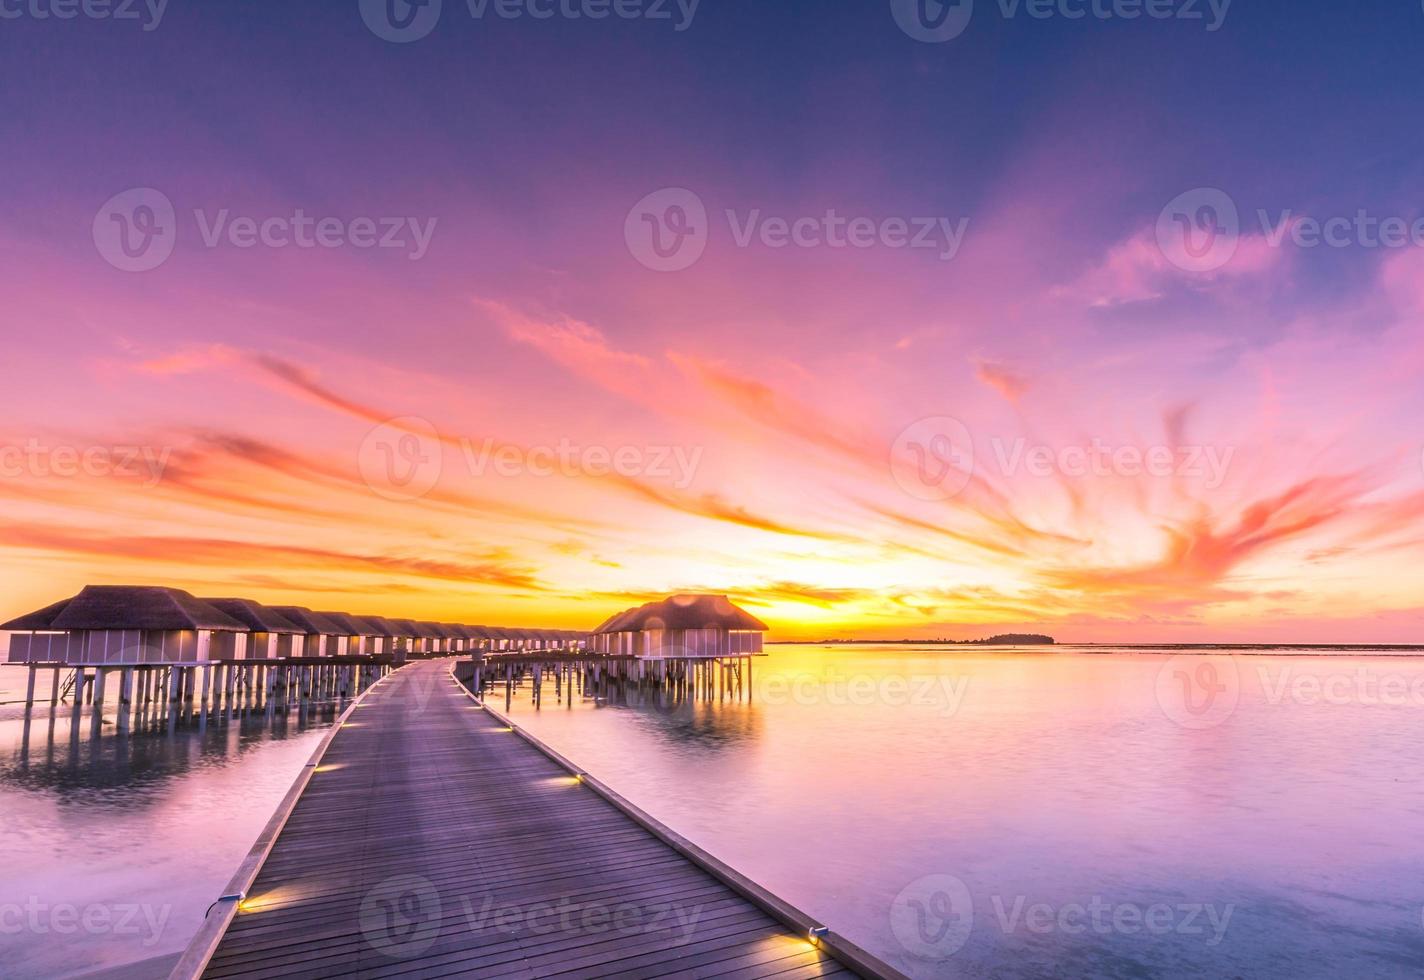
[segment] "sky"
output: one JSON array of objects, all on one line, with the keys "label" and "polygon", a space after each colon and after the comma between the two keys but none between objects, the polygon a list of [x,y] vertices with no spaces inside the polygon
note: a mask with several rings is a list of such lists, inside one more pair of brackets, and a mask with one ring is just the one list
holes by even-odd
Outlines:
[{"label": "sky", "polygon": [[217,1],[71,6],[62,0],[0,2],[5,178],[0,185],[0,612],[15,616],[95,583],[153,584],[352,612],[506,625],[588,628],[623,607],[679,590],[726,592],[769,623],[776,639],[973,637],[1027,629],[1093,642],[1424,642],[1420,515],[1424,508],[1424,163],[1418,119],[1424,7],[1170,0],[910,2],[470,0],[257,4]]}]

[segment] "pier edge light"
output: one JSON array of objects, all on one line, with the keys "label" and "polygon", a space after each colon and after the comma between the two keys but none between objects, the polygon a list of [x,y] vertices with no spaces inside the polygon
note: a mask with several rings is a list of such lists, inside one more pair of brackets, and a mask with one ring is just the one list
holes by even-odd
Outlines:
[{"label": "pier edge light", "polygon": [[808,934],[809,941],[815,946],[819,946],[822,938],[829,933],[829,929],[827,926],[819,925],[810,928]]}]

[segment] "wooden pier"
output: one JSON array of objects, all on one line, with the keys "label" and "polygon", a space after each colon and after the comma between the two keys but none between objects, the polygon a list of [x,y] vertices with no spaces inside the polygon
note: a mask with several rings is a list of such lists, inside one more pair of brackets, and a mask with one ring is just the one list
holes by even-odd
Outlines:
[{"label": "wooden pier", "polygon": [[[108,714],[112,714],[116,733],[122,735],[165,727],[172,731],[178,724],[205,726],[211,721],[229,721],[255,714],[286,715],[322,702],[338,702],[355,697],[392,669],[390,657],[288,658],[278,661],[250,661],[122,665],[118,666],[30,663],[25,698],[25,724],[28,732],[36,704],[47,704],[52,718],[67,701],[73,731],[78,731],[86,711],[90,718],[90,735],[98,738]],[[50,675],[48,689],[41,698],[37,682],[42,672]]]},{"label": "wooden pier", "polygon": [[451,661],[427,661],[399,668],[365,692],[323,743],[172,975],[178,978],[205,977],[729,977],[900,976],[897,972],[703,852],[481,705],[454,678]]}]

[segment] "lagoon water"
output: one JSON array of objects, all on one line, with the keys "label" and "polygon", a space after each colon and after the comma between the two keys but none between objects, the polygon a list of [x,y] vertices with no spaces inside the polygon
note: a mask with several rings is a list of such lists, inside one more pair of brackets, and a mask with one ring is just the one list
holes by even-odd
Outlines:
[{"label": "lagoon water", "polygon": [[[683,707],[555,700],[550,686],[537,713],[522,690],[511,708],[516,720],[674,828],[915,977],[1262,977],[1419,976],[1424,957],[1424,659],[1370,653],[1324,656],[1304,651],[1181,657],[1170,652],[787,645],[756,661],[751,701]],[[0,707],[0,943],[4,976],[60,977],[181,950],[313,748],[323,722],[130,736],[70,737],[66,713],[50,734],[47,711],[38,715],[22,753],[20,708]],[[117,909],[132,904],[166,916],[155,940],[143,917],[135,930],[54,928],[52,910],[41,931],[4,910],[26,902]],[[0,701],[21,696],[24,672],[0,667]]]},{"label": "lagoon water", "polygon": [[1424,659],[1280,651],[1202,657],[1062,648],[1044,652],[859,646],[775,646],[755,667],[752,700],[678,709],[545,700],[537,715],[525,699],[514,702],[514,719],[666,823],[914,977],[1418,977],[1424,963]]}]

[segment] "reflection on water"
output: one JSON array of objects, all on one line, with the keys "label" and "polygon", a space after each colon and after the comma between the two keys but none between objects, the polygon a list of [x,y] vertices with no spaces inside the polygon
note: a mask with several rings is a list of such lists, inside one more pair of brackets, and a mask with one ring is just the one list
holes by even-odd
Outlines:
[{"label": "reflection on water", "polygon": [[752,701],[692,705],[546,698],[536,714],[525,691],[513,704],[519,722],[671,826],[914,976],[1274,977],[1419,976],[1424,963],[1424,659],[1363,653],[1322,657],[1318,651],[1241,651],[1205,658],[1160,652],[937,650],[894,647],[778,646],[757,662]]},{"label": "reflection on water", "polygon": [[[335,715],[334,705],[318,705],[304,713],[209,721],[203,729],[187,723],[170,726],[162,718],[124,737],[116,734],[113,714],[104,717],[96,738],[88,708],[77,720],[66,705],[54,714],[44,702],[36,705],[27,726],[23,705],[0,706],[0,870],[0,943],[4,977],[60,977],[153,958],[182,949],[197,929],[209,904],[218,896]],[[25,670],[0,666],[0,702],[24,698]]]}]

